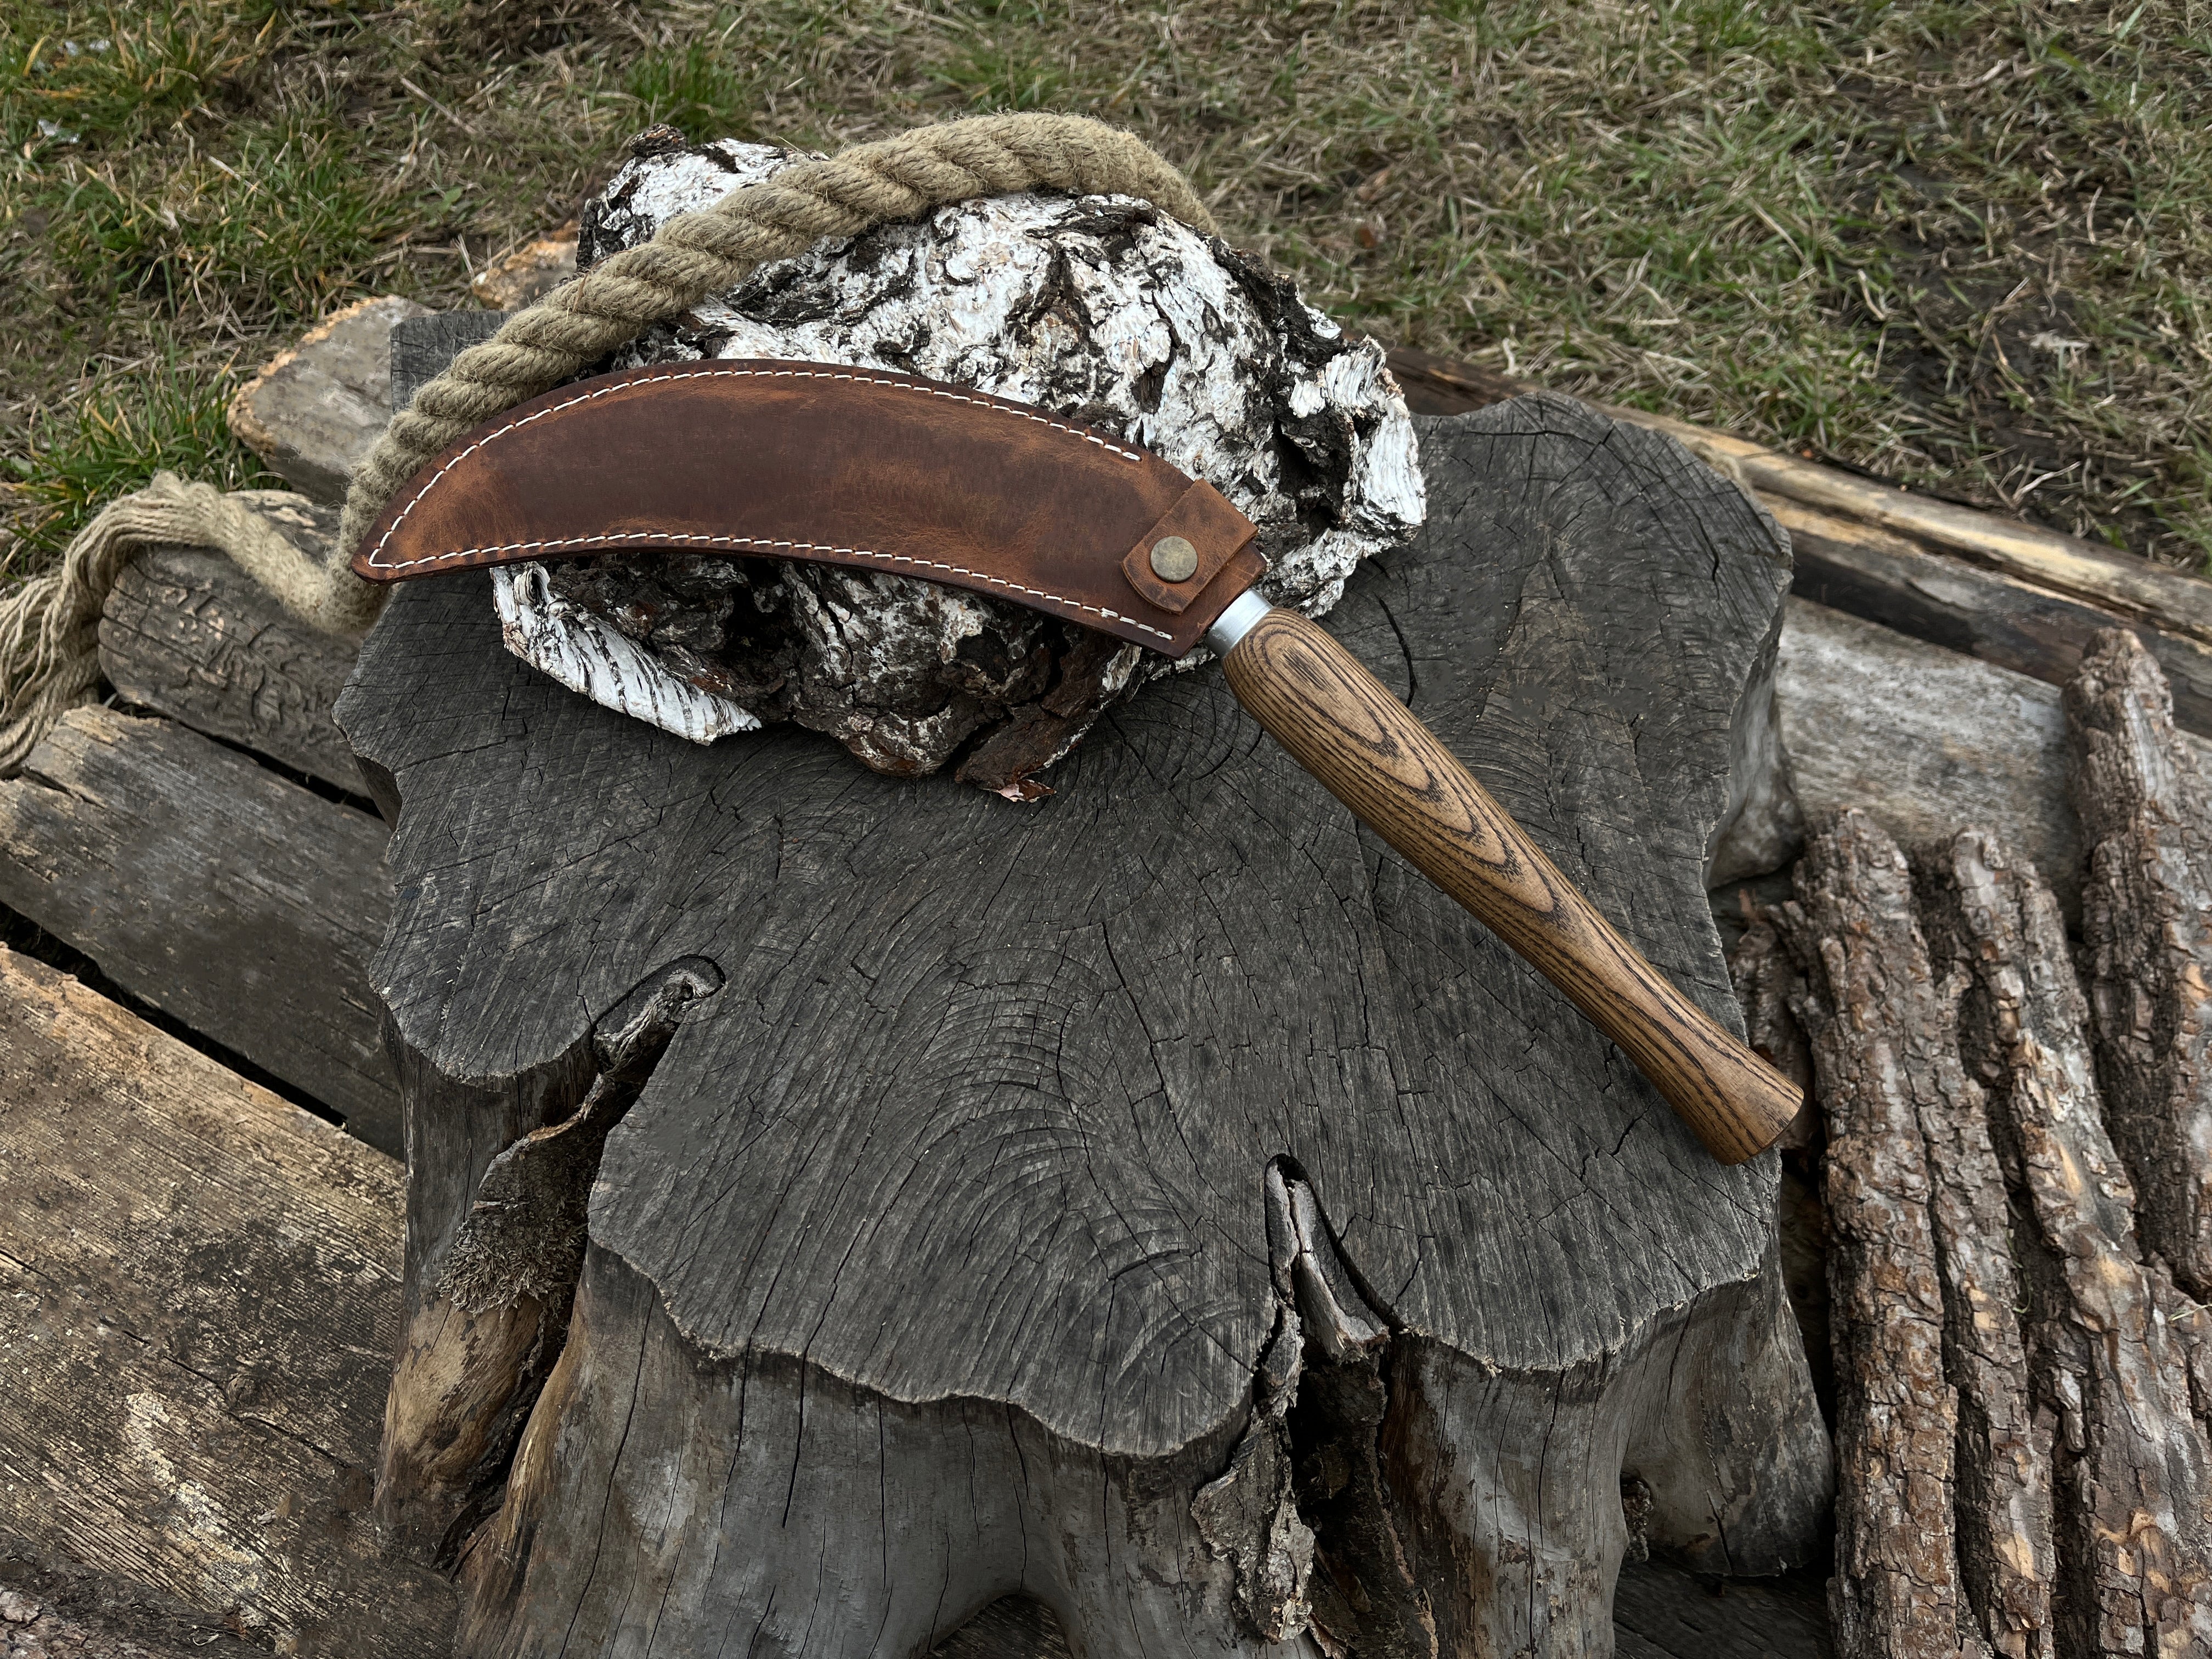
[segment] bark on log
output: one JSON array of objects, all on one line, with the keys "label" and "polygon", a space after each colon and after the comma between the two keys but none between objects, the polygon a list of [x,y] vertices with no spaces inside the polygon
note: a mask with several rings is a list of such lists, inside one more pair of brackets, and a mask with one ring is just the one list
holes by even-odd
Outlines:
[{"label": "bark on log", "polygon": [[1921,855],[1918,883],[1936,957],[1971,978],[1958,1021],[1962,1058],[1986,1088],[1997,1144],[2019,1205],[2028,1355],[2039,1419],[2030,1455],[2055,1462],[2055,1628],[2061,1656],[2173,1655],[2212,1652],[2212,1454],[2191,1376],[2205,1315],[2139,1253],[2129,1181],[2106,1130],[2091,1061],[2088,1016],[2055,902],[2033,870],[1984,834],[1968,831]]},{"label": "bark on log", "polygon": [[[914,1653],[1010,1592],[1043,1600],[1091,1656],[1268,1652],[1313,1608],[1340,1652],[1605,1651],[1613,1574],[1627,1544],[1623,1474],[1650,1488],[1649,1539],[1708,1568],[1773,1570],[1812,1544],[1826,1504],[1826,1449],[1773,1268],[1771,1162],[1723,1170],[1555,993],[1358,829],[1241,714],[1212,672],[1157,682],[1073,757],[1055,800],[1019,811],[946,780],[890,781],[788,726],[703,751],[574,698],[501,652],[479,575],[401,589],[367,647],[340,720],[398,803],[401,906],[376,970],[398,1036],[410,1127],[410,1335],[388,1414],[380,1512],[414,1547],[466,1568],[468,1654],[666,1650],[753,1638],[805,1656]],[[1736,490],[1665,444],[1547,398],[1427,428],[1430,529],[1356,580],[1331,627],[1421,712],[1650,955],[1723,1018],[1731,1006],[1700,878],[1732,799],[1731,747],[1774,636],[1784,570],[1771,532]],[[593,1052],[679,970],[700,975],[655,1066],[604,1142],[568,1320],[536,1270],[561,1230],[473,1206],[558,1205],[546,1184],[486,1185],[512,1142],[571,1117],[607,1058]]]},{"label": "bark on log", "polygon": [[2145,1249],[2164,1258],[2177,1279],[2199,1298],[2212,1295],[2212,793],[2191,746],[2174,733],[2170,698],[2160,671],[2133,635],[2116,629],[2102,636],[2064,695],[2073,751],[2072,795],[2089,854],[2082,927],[2106,1117],[2140,1196],[2139,1224]]},{"label": "bark on log", "polygon": [[[2000,1521],[2013,1509],[2002,1455],[1987,1457],[1989,1492],[1954,1517],[1952,1498],[1962,1445],[1999,1445],[2024,1414],[2002,1373],[2002,1342],[2014,1299],[1993,1158],[1979,1125],[1980,1092],[1961,1073],[1949,1039],[1952,992],[1935,980],[1914,915],[1905,860],[1882,830],[1862,814],[1846,813],[1814,835],[1794,876],[1795,897],[1778,912],[1778,925],[1807,978],[1795,1009],[1809,1040],[1826,1126],[1826,1185],[1838,1397],[1837,1574],[1830,1595],[1838,1651],[1846,1659],[1919,1659],[1987,1651],[1969,1593],[2011,1590],[2001,1576],[2013,1534]],[[1948,1318],[1961,1332],[1989,1327],[1997,1355],[1944,1340]]]}]

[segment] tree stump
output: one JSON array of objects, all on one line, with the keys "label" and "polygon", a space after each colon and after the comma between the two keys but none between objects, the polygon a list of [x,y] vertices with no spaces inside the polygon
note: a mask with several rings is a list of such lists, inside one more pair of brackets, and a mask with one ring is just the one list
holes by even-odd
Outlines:
[{"label": "tree stump", "polygon": [[[506,653],[479,574],[402,588],[368,642],[338,715],[396,824],[396,918],[375,970],[404,1088],[410,1158],[409,1331],[393,1380],[377,1503],[396,1542],[464,1576],[464,1653],[919,1655],[1002,1596],[1046,1603],[1079,1656],[1609,1654],[1611,1589],[1624,1552],[1645,1540],[1712,1571],[1770,1572],[1807,1558],[1825,1521],[1830,1456],[1775,1265],[1775,1159],[1723,1169],[1558,994],[1357,824],[1242,714],[1215,671],[1168,677],[1106,716],[1036,805],[865,770],[830,740],[785,726],[698,747],[586,702]],[[1416,543],[1364,566],[1328,625],[1433,726],[1657,964],[1741,1030],[1701,883],[1706,860],[1749,788],[1789,567],[1772,521],[1673,443],[1559,398],[1534,398],[1421,425],[1431,517]]]}]

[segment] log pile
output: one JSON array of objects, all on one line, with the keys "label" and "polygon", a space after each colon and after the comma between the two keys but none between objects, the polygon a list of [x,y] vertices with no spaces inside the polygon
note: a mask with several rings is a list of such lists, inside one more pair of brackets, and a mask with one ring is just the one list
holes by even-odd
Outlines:
[{"label": "log pile", "polygon": [[2085,994],[2057,901],[2039,872],[1986,830],[1966,829],[1902,852],[1873,817],[1851,810],[1815,824],[1785,902],[1759,915],[1731,958],[1754,1040],[1784,1062],[1808,1058],[1819,1106],[1839,1494],[1831,1607],[1838,1654],[2056,1659],[2212,1652],[2212,1313],[2200,1302],[2206,1063],[2206,795],[2156,664],[2133,634],[2115,629],[2094,638],[2064,694],[2077,812],[2082,829]]}]

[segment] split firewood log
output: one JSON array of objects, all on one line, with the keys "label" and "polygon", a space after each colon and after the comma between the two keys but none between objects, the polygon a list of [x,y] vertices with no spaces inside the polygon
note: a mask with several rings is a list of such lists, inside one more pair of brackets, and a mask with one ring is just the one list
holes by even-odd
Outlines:
[{"label": "split firewood log", "polygon": [[[2029,1427],[2002,1182],[1983,1121],[1980,1090],[1961,1072],[1950,1036],[1954,989],[1936,979],[1914,915],[1907,863],[1885,831],[1855,811],[1817,830],[1775,921],[1806,979],[1794,1009],[1808,1038],[1827,1128],[1825,1179],[1837,1386],[1838,1546],[1830,1607],[1845,1659],[1955,1659],[1960,1653],[2037,1651],[1984,1633],[2008,1633],[1986,1610],[2033,1599],[2038,1552],[2048,1558],[2047,1528],[2039,1532],[2021,1455]],[[1946,1329],[1973,1334],[1972,1340],[1947,1341]]]},{"label": "split firewood log", "polygon": [[2071,791],[2089,857],[2081,909],[2089,1000],[2107,1123],[2139,1194],[2142,1241],[2197,1298],[2212,1296],[2212,793],[2191,747],[2178,740],[2165,676],[2133,634],[2117,629],[2100,635],[2064,695],[2072,750]]},{"label": "split firewood log", "polygon": [[[2107,1130],[2092,1065],[2088,1015],[2055,899],[2031,866],[2014,860],[1988,835],[1967,831],[1921,857],[1918,884],[1936,957],[1970,977],[1958,1021],[1962,1058],[1986,1089],[1994,1132],[2022,1218],[2020,1239],[2029,1363],[2040,1420],[2028,1455],[2049,1462],[2056,1517],[2056,1628],[2060,1655],[2212,1653],[2212,1452],[2191,1382],[2206,1315],[2138,1245],[2135,1195]],[[2024,1620],[2032,1610],[2025,1587],[2013,1610]]]}]

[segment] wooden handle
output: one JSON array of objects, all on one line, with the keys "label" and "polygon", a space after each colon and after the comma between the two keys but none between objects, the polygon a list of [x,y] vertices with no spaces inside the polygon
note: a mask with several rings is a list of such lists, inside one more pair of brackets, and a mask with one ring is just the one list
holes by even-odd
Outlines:
[{"label": "wooden handle", "polygon": [[1801,1091],[1686,997],[1610,927],[1439,739],[1320,626],[1299,614],[1276,607],[1262,616],[1224,656],[1225,674],[1239,701],[1341,802],[1556,985],[1589,1020],[1621,1048],[1722,1163],[1739,1163],[1768,1148],[1798,1112]]}]

